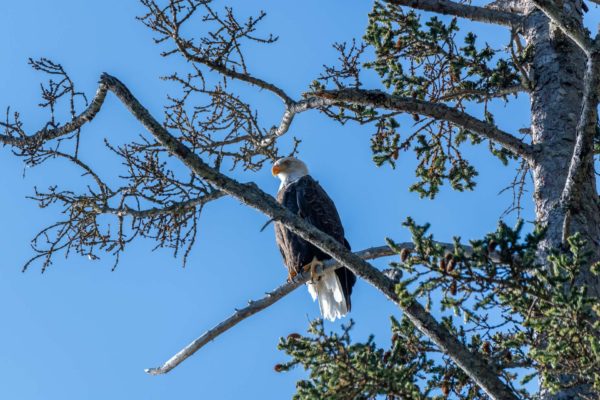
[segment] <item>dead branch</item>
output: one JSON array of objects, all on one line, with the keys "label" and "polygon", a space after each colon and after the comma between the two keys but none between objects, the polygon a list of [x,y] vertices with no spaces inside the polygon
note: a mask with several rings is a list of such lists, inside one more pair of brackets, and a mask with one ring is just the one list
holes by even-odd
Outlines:
[{"label": "dead branch", "polygon": [[112,214],[120,217],[127,216],[131,216],[137,218],[145,218],[167,214],[177,214],[206,204],[211,201],[218,199],[226,195],[224,192],[218,191],[213,191],[212,193],[193,199],[181,202],[175,203],[165,207],[156,207],[140,210],[133,209],[125,205],[119,208],[107,207],[99,207],[96,205],[89,205],[96,214]]},{"label": "dead branch", "polygon": [[[236,309],[235,313],[212,328],[204,333],[181,350],[161,366],[157,368],[151,368],[144,370],[149,374],[154,375],[158,375],[167,373],[207,344],[245,319],[265,309],[274,304],[293,291],[307,282],[310,278],[310,273],[303,273],[295,279],[280,286],[274,290],[267,293],[265,297],[255,301],[252,300],[248,301],[248,306],[240,309]],[[359,257],[366,260],[391,256],[396,253],[387,246],[371,248],[354,253]],[[323,268],[320,273],[332,268],[337,268],[341,265],[333,260],[329,260],[323,263]],[[412,249],[413,243],[403,243],[402,245]]]},{"label": "dead branch", "polygon": [[273,127],[270,132],[270,136],[263,140],[262,145],[268,145],[275,141],[279,137],[285,134],[289,129],[296,115],[305,111],[322,107],[328,103],[323,99],[312,97],[308,97],[308,98],[295,102],[289,105],[283,115],[280,123],[278,127]]},{"label": "dead branch", "polygon": [[5,127],[5,134],[0,134],[0,143],[17,147],[22,148],[26,146],[35,146],[39,144],[71,133],[82,127],[86,123],[92,120],[103,105],[107,91],[107,89],[103,83],[100,83],[92,101],[86,109],[80,114],[76,116],[69,122],[62,126],[51,129],[44,128],[31,135],[26,135],[18,125],[7,122],[0,122],[0,126]]},{"label": "dead branch", "polygon": [[[151,375],[159,375],[168,373],[207,344],[245,319],[271,306],[305,283],[311,278],[310,273],[305,272],[292,281],[284,284],[272,291],[266,293],[266,296],[258,300],[248,300],[248,306],[237,310],[232,315],[204,333],[173,356],[161,366],[156,368],[149,368],[144,371]],[[392,256],[397,253],[387,246],[380,246],[367,249],[354,253],[356,255],[365,260],[369,260]],[[327,270],[340,267],[340,264],[332,260],[329,260],[323,263],[322,269],[318,271],[319,275],[323,273]],[[413,242],[395,243],[400,248],[407,249],[413,251],[415,247]],[[436,242],[436,244],[453,251],[455,244]],[[493,263],[500,263],[500,258],[498,254],[492,253],[490,256]],[[473,249],[469,246],[461,246],[466,254],[470,254]]]},{"label": "dead branch", "polygon": [[[180,53],[190,62],[201,64],[227,77],[245,82],[271,92],[281,98],[287,106],[293,104],[293,99],[281,88],[251,74],[247,70],[244,57],[240,49],[240,41],[244,39],[261,43],[272,43],[278,39],[270,35],[264,39],[253,36],[257,25],[266,15],[263,11],[257,16],[246,21],[238,21],[230,8],[226,8],[225,15],[220,15],[205,1],[199,1],[171,3],[165,7],[161,7],[153,0],[142,0],[142,4],[148,9],[148,13],[139,18],[145,25],[160,35],[157,43],[168,40],[172,40]],[[200,39],[195,43],[193,39],[181,37],[182,27],[196,12],[200,8],[204,9],[205,13],[203,21],[213,23],[218,27],[207,36]],[[162,53],[166,56],[173,54],[173,51]]]}]

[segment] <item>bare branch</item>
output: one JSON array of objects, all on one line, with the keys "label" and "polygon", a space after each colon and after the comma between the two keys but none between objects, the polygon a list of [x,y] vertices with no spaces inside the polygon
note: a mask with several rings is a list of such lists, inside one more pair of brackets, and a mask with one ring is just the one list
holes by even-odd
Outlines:
[{"label": "bare branch", "polygon": [[593,51],[593,44],[592,40],[583,26],[581,22],[569,17],[565,12],[557,7],[552,1],[546,0],[533,0],[533,3],[553,22],[560,28],[562,32],[572,40],[576,44],[580,47],[589,58]]},{"label": "bare branch", "polygon": [[141,210],[137,210],[125,205],[119,208],[105,207],[99,207],[96,205],[90,205],[95,213],[100,214],[112,214],[120,217],[129,216],[136,218],[147,218],[159,215],[180,213],[184,211],[204,205],[211,201],[218,199],[226,195],[224,192],[216,190],[206,195],[193,199],[172,204],[166,207],[154,207]]},{"label": "bare branch", "polygon": [[[167,373],[207,344],[245,319],[265,309],[274,304],[293,291],[304,284],[311,278],[310,273],[305,272],[292,281],[284,284],[272,291],[267,293],[265,297],[255,301],[250,300],[247,307],[240,309],[236,309],[235,313],[206,332],[192,342],[172,357],[160,367],[156,368],[149,368],[144,371],[154,376]],[[387,246],[380,246],[371,248],[354,253],[359,257],[366,260],[381,258],[397,254]],[[340,267],[340,264],[332,260],[325,261],[321,273],[329,269]],[[399,245],[409,248],[415,247],[412,243],[404,243]]]},{"label": "bare branch", "polygon": [[[283,89],[251,74],[247,70],[244,58],[239,41],[243,38],[260,43],[272,43],[277,39],[271,36],[263,39],[253,36],[257,24],[267,15],[262,11],[257,17],[248,19],[246,22],[238,21],[230,8],[225,8],[226,15],[222,17],[210,6],[208,1],[184,2],[162,8],[153,0],[142,0],[142,4],[149,10],[147,15],[137,18],[154,31],[160,34],[161,38],[154,40],[158,43],[169,39],[173,41],[177,49],[188,61],[201,64],[227,77],[245,82],[271,92],[281,98],[286,105],[292,104],[293,100]],[[207,37],[199,40],[199,44],[194,44],[194,40],[181,36],[184,23],[189,20],[199,8],[204,9],[205,14],[202,18],[202,22],[213,22],[218,26],[217,30],[209,33]],[[162,54],[166,56],[175,53],[170,51]],[[237,59],[232,58],[233,54],[237,55]]]},{"label": "bare branch", "polygon": [[101,79],[107,86],[146,128],[170,153],[178,158],[193,172],[213,185],[249,206],[258,210],[271,219],[281,222],[290,230],[328,254],[335,260],[375,287],[400,307],[415,326],[435,343],[478,385],[493,399],[518,399],[511,389],[499,379],[495,371],[483,359],[475,355],[451,334],[444,326],[439,323],[415,299],[398,296],[395,283],[380,271],[358,256],[350,252],[339,242],[282,206],[271,196],[261,190],[253,184],[242,184],[224,175],[207,165],[201,158],[173,136],[149,113],[119,80],[104,73]]},{"label": "bare branch", "polygon": [[340,90],[330,90],[314,93],[314,96],[330,100],[332,103],[347,103],[374,107],[423,115],[439,120],[449,121],[454,124],[495,142],[513,153],[527,160],[532,162],[532,147],[510,134],[486,122],[446,105],[417,100],[411,98],[391,95],[378,90],[342,89]]},{"label": "bare branch", "polygon": [[296,115],[297,114],[311,109],[315,109],[323,106],[327,104],[327,101],[323,99],[314,97],[309,97],[305,99],[297,102],[294,102],[287,107],[282,117],[282,119],[278,127],[273,127],[270,132],[270,136],[262,141],[261,145],[265,146],[270,144],[279,137],[285,134],[289,129]]},{"label": "bare branch", "polygon": [[180,39],[176,41],[179,50],[187,60],[202,64],[219,73],[228,77],[249,83],[250,84],[271,92],[281,98],[286,105],[292,104],[293,100],[284,90],[277,86],[262,79],[256,77],[246,72],[239,72],[235,70],[214,62],[206,58],[194,55],[189,52]]},{"label": "bare branch", "polygon": [[425,11],[434,12],[446,15],[451,15],[469,19],[475,21],[497,24],[508,26],[516,26],[522,23],[524,17],[518,14],[504,11],[490,9],[447,0],[385,0],[388,4],[392,4],[400,6],[406,6]]},{"label": "bare branch", "polygon": [[[249,300],[247,306],[241,309],[236,309],[235,313],[212,328],[204,333],[181,350],[167,361],[161,367],[145,369],[145,372],[152,375],[156,375],[165,374],[169,372],[207,344],[245,319],[271,306],[296,289],[309,281],[311,277],[309,272],[305,272],[290,282],[285,283],[274,290],[266,293],[266,296],[257,301]],[[353,253],[364,260],[371,260],[396,255],[396,252],[388,246],[380,246],[367,249]],[[328,260],[323,263],[322,269],[318,271],[319,275],[330,269],[337,269],[341,265],[333,260]],[[416,246],[411,242],[395,243],[400,248],[414,250]],[[456,245],[448,243],[435,242],[440,245],[449,250],[453,250]],[[492,262],[499,263],[500,259],[499,255],[494,253],[490,255]],[[462,246],[466,254],[470,254],[473,249],[469,246]]]},{"label": "bare branch", "polygon": [[86,123],[92,120],[103,105],[107,91],[106,86],[101,82],[91,103],[83,112],[75,117],[69,122],[64,125],[49,130],[45,128],[40,130],[34,134],[27,136],[19,129],[18,136],[14,136],[14,127],[7,122],[0,122],[0,126],[4,127],[6,134],[0,134],[0,143],[17,147],[21,147],[31,145],[35,146],[46,141],[54,139],[71,133],[82,127]]}]

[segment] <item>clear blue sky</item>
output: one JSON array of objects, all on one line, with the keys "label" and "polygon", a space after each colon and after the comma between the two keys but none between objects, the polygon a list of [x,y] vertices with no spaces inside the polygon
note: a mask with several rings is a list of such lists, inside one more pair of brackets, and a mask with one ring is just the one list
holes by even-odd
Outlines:
[{"label": "clear blue sky", "polygon": [[[125,253],[117,270],[111,273],[111,259],[94,262],[78,257],[58,258],[44,275],[36,264],[24,274],[19,271],[31,254],[28,241],[43,227],[60,217],[58,208],[41,209],[25,197],[32,194],[34,186],[77,187],[75,172],[59,162],[23,172],[23,164],[7,148],[1,150],[0,241],[0,398],[25,400],[84,399],[289,399],[302,370],[277,375],[272,367],[286,357],[275,349],[279,337],[306,330],[308,321],[318,315],[318,307],[303,288],[223,335],[166,376],[152,377],[143,373],[144,368],[158,366],[187,343],[244,304],[283,282],[286,276],[271,229],[258,233],[266,218],[228,198],[205,207],[199,237],[186,268],[167,251],[151,252],[152,242],[137,242]],[[437,239],[450,240],[455,235],[474,239],[495,228],[499,215],[510,204],[510,194],[497,195],[512,179],[513,169],[504,167],[489,155],[484,146],[467,148],[466,155],[479,167],[478,187],[473,193],[457,193],[445,187],[435,201],[421,200],[407,189],[414,180],[414,159],[411,153],[402,155],[397,169],[377,168],[372,162],[368,143],[373,128],[350,125],[341,127],[315,112],[300,115],[290,132],[303,140],[299,153],[336,203],[354,250],[383,244],[386,235],[400,241],[410,239],[401,222],[410,215],[419,223],[430,222]],[[20,111],[29,132],[41,128],[46,115],[36,107],[41,76],[26,65],[27,57],[49,57],[65,66],[80,89],[92,97],[101,72],[106,71],[120,78],[159,119],[168,87],[157,78],[184,64],[161,58],[149,31],[133,17],[144,12],[136,0],[77,1],[73,0],[38,1],[26,0],[3,2],[0,18],[0,107]],[[261,8],[269,13],[262,30],[280,35],[279,43],[268,47],[252,47],[248,61],[255,74],[276,83],[297,97],[321,71],[322,64],[336,61],[330,43],[362,36],[372,2],[340,0],[295,2],[238,0],[217,2],[239,8],[244,13]],[[110,94],[104,109],[83,134],[83,158],[99,165],[108,180],[121,170],[99,149],[104,136],[121,143],[143,134],[143,129]],[[389,315],[399,312],[372,288],[359,281],[354,293],[352,317],[356,320],[355,338],[363,339],[373,332],[379,344],[389,344]],[[522,99],[509,108],[497,107],[499,126],[514,131],[527,125],[527,102]],[[276,123],[282,110],[279,104],[245,89],[269,123]],[[256,181],[263,190],[275,194],[278,184],[267,169],[256,173],[236,174],[237,179]],[[478,24],[479,35],[499,45],[507,41],[508,32],[484,30]],[[526,201],[526,217],[531,220],[531,205]],[[289,137],[281,146],[289,148]],[[403,125],[410,130],[410,118]]]}]

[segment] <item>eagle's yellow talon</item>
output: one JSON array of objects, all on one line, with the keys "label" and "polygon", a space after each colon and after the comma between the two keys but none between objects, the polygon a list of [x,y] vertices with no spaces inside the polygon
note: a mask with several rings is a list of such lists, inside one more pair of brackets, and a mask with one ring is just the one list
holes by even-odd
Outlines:
[{"label": "eagle's yellow talon", "polygon": [[312,283],[316,282],[318,277],[317,268],[323,266],[323,263],[320,261],[315,257],[313,257],[312,261],[308,264],[303,267],[302,270],[304,272],[310,271],[310,272],[311,280],[310,278],[311,283]]},{"label": "eagle's yellow talon", "polygon": [[297,275],[297,273],[295,271],[291,270],[288,271],[288,276],[287,280],[288,282],[292,282],[293,280]]}]

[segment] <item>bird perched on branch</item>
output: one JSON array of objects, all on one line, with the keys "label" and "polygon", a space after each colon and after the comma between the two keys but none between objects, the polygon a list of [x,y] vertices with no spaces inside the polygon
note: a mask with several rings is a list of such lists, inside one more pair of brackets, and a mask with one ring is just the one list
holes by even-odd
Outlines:
[{"label": "bird perched on branch", "polygon": [[[356,277],[349,269],[342,267],[335,270],[329,270],[317,277],[315,273],[316,268],[331,257],[316,247],[290,231],[282,223],[276,222],[275,227],[276,241],[289,272],[288,280],[293,279],[296,275],[305,271],[311,271],[311,281],[307,283],[309,291],[314,300],[318,300],[322,316],[332,321],[347,314],[351,308],[351,295],[353,286],[356,281]],[[286,157],[276,161],[272,168],[272,174],[280,179],[281,183],[277,196],[277,201],[292,212],[303,218],[320,230],[331,236],[350,250],[350,246],[344,235],[344,230],[334,203],[320,185],[309,174],[307,166],[301,161],[293,157]]]}]

